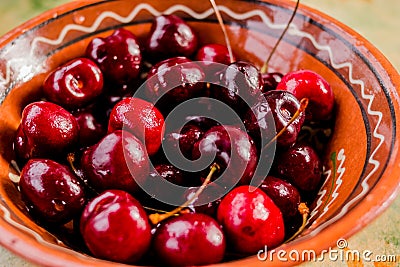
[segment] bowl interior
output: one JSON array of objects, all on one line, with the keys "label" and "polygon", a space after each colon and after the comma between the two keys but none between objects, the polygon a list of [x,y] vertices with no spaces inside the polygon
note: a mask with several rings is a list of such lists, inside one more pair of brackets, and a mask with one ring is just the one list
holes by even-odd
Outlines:
[{"label": "bowl interior", "polygon": [[[317,253],[334,244],[341,237],[346,237],[360,229],[387,205],[396,193],[399,182],[399,167],[393,164],[398,156],[397,128],[399,107],[396,86],[400,85],[398,74],[382,55],[363,38],[347,27],[315,10],[302,6],[271,60],[269,70],[285,73],[292,70],[309,69],[318,72],[331,84],[336,97],[335,127],[323,158],[325,181],[314,202],[307,229],[295,241],[282,245],[281,249],[314,249]],[[0,40],[0,196],[0,227],[7,232],[0,240],[6,247],[36,262],[50,265],[55,262],[92,266],[100,261],[103,266],[109,264],[75,252],[55,236],[33,222],[25,211],[15,182],[17,173],[12,163],[15,157],[12,146],[14,135],[19,124],[23,107],[28,103],[41,98],[41,85],[49,71],[73,58],[83,55],[87,44],[94,36],[107,36],[117,28],[124,27],[132,31],[142,41],[146,38],[152,18],[160,14],[176,14],[186,19],[199,35],[201,43],[224,43],[224,39],[214,13],[208,1],[193,1],[189,4],[183,4],[178,1],[76,1],[46,13],[14,30]],[[232,46],[237,58],[247,60],[260,67],[268,56],[290,17],[294,6],[287,1],[239,1],[222,1],[219,7],[224,19]],[[243,265],[263,264],[254,257],[242,260]]]}]

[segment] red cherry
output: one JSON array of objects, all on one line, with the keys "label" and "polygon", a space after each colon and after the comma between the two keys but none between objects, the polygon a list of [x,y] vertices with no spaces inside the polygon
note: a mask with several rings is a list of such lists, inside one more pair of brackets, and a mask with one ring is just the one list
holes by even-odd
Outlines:
[{"label": "red cherry", "polygon": [[151,243],[151,228],[145,211],[139,202],[126,192],[119,190],[107,190],[100,195],[90,201],[90,202],[85,208],[81,217],[80,226],[80,231],[84,239],[85,243],[94,256],[104,259],[120,262],[131,263],[138,262],[147,251]]},{"label": "red cherry", "polygon": [[79,127],[75,118],[66,110],[60,106],[50,102],[40,101],[29,104],[25,107],[22,113],[22,119],[14,142],[14,146],[18,156],[22,159],[45,157],[57,157],[61,156],[68,151],[73,149],[77,144],[79,132]]},{"label": "red cherry", "polygon": [[[230,65],[231,61],[228,48],[226,46],[219,44],[207,44],[198,49],[195,59],[197,61],[202,61],[203,67],[206,72],[214,74],[219,71],[223,71],[223,66],[219,64]],[[235,58],[231,59],[235,62]],[[220,63],[218,64],[213,64],[214,63]]]},{"label": "red cherry", "polygon": [[74,109],[82,107],[92,101],[103,92],[103,76],[101,71],[93,61],[85,58],[78,58],[73,60],[72,60],[52,71],[46,79],[43,85],[43,91],[46,98],[50,101],[67,108]]},{"label": "red cherry", "polygon": [[128,97],[118,102],[111,111],[108,127],[108,132],[110,133],[117,130],[123,129],[129,131],[139,138],[146,146],[147,152],[150,156],[155,154],[161,146],[161,142],[164,134],[164,117],[156,107],[151,103],[141,99],[132,97]]},{"label": "red cherry", "polygon": [[154,250],[157,256],[162,260],[163,264],[167,264],[171,266],[186,266],[211,264],[220,262],[223,258],[225,251],[226,244],[225,237],[220,225],[211,217],[207,215],[199,213],[190,213],[181,215],[167,220],[158,227],[154,236],[153,245]]},{"label": "red cherry", "polygon": [[315,121],[322,120],[326,120],[331,117],[334,104],[334,94],[329,84],[322,76],[311,70],[300,70],[296,71],[290,72],[283,76],[277,87],[278,90],[285,90],[291,92],[299,100],[305,98],[309,98],[309,105],[307,108],[308,113],[307,118]]},{"label": "red cherry", "polygon": [[39,220],[43,220],[47,222],[63,224],[71,220],[83,210],[85,202],[85,195],[83,186],[70,170],[65,166],[51,160],[43,159],[31,159],[26,163],[21,172],[21,178],[19,184],[22,196],[30,211],[37,216]]},{"label": "red cherry", "polygon": [[153,21],[148,38],[146,42],[146,52],[150,54],[152,59],[163,59],[175,56],[190,56],[196,51],[198,43],[198,39],[196,34],[190,26],[182,19],[174,15],[162,15],[156,17]]},{"label": "red cherry", "polygon": [[217,217],[227,235],[228,242],[236,252],[247,254],[254,254],[265,247],[271,248],[276,247],[283,242],[285,233],[283,217],[281,212],[271,199],[264,192],[257,188],[249,186],[239,186],[230,191],[222,200],[217,211]]},{"label": "red cherry", "polygon": [[147,178],[149,171],[149,160],[143,144],[133,135],[126,131],[118,130],[107,135],[96,144],[90,147],[84,151],[81,161],[81,167],[84,175],[88,180],[89,184],[97,190],[102,191],[109,189],[118,189],[125,190],[132,193],[138,192],[139,188],[137,181],[142,183]]},{"label": "red cherry", "polygon": [[322,177],[322,163],[318,155],[314,149],[310,145],[299,143],[284,151],[277,156],[273,167],[279,175],[289,181],[298,188],[303,191],[312,191],[316,189],[320,184]]},{"label": "red cherry", "polygon": [[86,52],[86,56],[98,65],[106,78],[111,81],[121,85],[129,83],[139,76],[142,57],[139,44],[135,35],[126,29],[121,28],[114,31],[113,34],[105,38],[97,37],[92,40],[87,47]]}]

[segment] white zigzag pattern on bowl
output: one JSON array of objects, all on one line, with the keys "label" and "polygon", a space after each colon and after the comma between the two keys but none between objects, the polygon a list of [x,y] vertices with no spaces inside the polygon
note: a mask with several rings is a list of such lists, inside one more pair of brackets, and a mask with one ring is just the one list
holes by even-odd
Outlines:
[{"label": "white zigzag pattern on bowl", "polygon": [[[382,120],[382,112],[372,110],[372,106],[374,99],[374,95],[367,94],[365,90],[365,85],[363,80],[353,78],[353,67],[350,62],[338,63],[333,62],[334,54],[332,50],[329,46],[319,44],[311,34],[299,30],[296,25],[291,24],[287,34],[295,36],[302,37],[309,39],[316,48],[327,52],[329,56],[330,62],[335,69],[348,68],[349,81],[354,85],[359,85],[361,90],[361,97],[368,101],[367,113],[373,116],[377,116],[378,120],[372,136],[379,140],[379,143],[371,154],[368,162],[373,165],[373,169],[368,174],[362,182],[362,192],[346,204],[343,208],[340,213],[327,222],[315,229],[309,234],[315,235],[327,226],[344,216],[353,203],[357,201],[364,196],[369,191],[368,181],[371,176],[376,172],[380,165],[380,162],[374,159],[374,156],[384,142],[384,136],[378,133],[378,129]],[[93,32],[98,28],[104,19],[111,18],[123,23],[131,22],[141,10],[146,10],[155,16],[162,14],[171,14],[177,11],[182,11],[197,19],[203,19],[215,13],[212,8],[202,13],[198,13],[183,5],[175,5],[161,12],[157,10],[150,5],[146,4],[138,4],[127,17],[123,17],[113,12],[107,11],[101,13],[92,25],[88,27],[76,24],[69,24],[64,27],[57,39],[50,39],[43,37],[38,37],[33,40],[31,48],[31,54],[33,54],[35,48],[39,42],[55,45],[61,44],[68,33],[73,30],[85,32]],[[272,23],[268,16],[260,10],[255,10],[239,14],[222,5],[218,5],[220,11],[235,19],[240,20],[247,19],[256,16],[260,17],[263,22],[271,29],[284,29],[287,24],[276,24]],[[6,63],[6,74],[2,78],[0,75],[0,85],[6,86],[10,83],[11,75],[11,71],[12,59]],[[39,242],[43,243],[44,240],[40,238]],[[0,206],[3,210],[5,208]]]},{"label": "white zigzag pattern on bowl", "polygon": [[[335,182],[336,186],[333,190],[332,194],[327,198],[331,198],[324,207],[323,212],[319,215],[321,216],[325,214],[328,210],[329,206],[332,204],[339,194],[338,195],[337,191],[340,187],[343,181],[342,178],[343,174],[344,176],[345,168],[343,167],[346,157],[344,153],[344,149],[342,148],[338,153],[335,160],[340,161],[339,167],[338,165],[337,167],[336,174],[339,174],[334,182]],[[323,203],[322,199],[326,195],[327,191],[328,190],[324,189],[318,192],[318,194],[319,198],[318,198],[316,206],[313,211],[312,211],[308,220],[308,222],[312,221],[312,220],[318,213],[319,208]],[[321,186],[323,187],[326,185],[329,180],[331,176],[333,171],[329,169],[323,172],[325,176],[326,174],[326,178],[324,184]],[[331,178],[335,180],[335,177]]]}]

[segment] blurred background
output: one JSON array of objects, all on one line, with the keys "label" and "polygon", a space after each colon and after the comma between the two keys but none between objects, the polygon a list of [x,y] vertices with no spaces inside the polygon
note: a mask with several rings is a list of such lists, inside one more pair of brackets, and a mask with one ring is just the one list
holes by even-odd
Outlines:
[{"label": "blurred background", "polygon": [[[302,3],[324,12],[354,29],[378,48],[400,72],[400,0],[301,0]],[[400,266],[400,195],[385,212],[360,232],[348,240],[349,248],[357,251],[369,250],[375,255],[397,255],[397,263],[371,262],[334,262],[327,260],[317,263],[303,263],[300,267],[319,266],[340,266],[359,267],[364,266],[385,267]],[[52,7],[68,2],[67,0],[0,0],[0,36],[27,20]],[[0,247],[0,267],[31,267],[35,266],[23,260]],[[218,4],[224,0],[216,0]],[[181,0],[184,2],[189,0]]]}]

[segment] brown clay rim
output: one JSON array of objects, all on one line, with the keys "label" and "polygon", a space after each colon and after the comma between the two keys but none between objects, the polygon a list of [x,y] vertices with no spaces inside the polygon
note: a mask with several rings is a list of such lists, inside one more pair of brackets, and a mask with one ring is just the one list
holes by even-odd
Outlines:
[{"label": "brown clay rim", "polygon": [[[320,252],[329,246],[334,247],[337,239],[349,237],[357,232],[374,219],[388,207],[400,192],[400,167],[397,163],[399,156],[399,143],[397,139],[392,150],[392,155],[385,172],[375,187],[369,192],[368,197],[362,201],[363,205],[358,205],[352,209],[336,223],[325,228],[316,236],[310,237],[300,242],[296,240],[279,248],[281,249],[301,251],[305,249]],[[113,263],[88,257],[79,257],[77,253],[65,253],[58,249],[53,249],[47,246],[39,244],[33,238],[27,238],[25,233],[21,232],[3,220],[0,220],[0,243],[14,253],[35,263],[47,266],[93,266],[97,263],[104,267],[127,266],[123,264]],[[372,56],[380,62],[379,70],[387,72],[389,78],[385,82],[389,84],[391,88],[400,88],[400,76],[387,59],[370,43],[352,29],[323,13],[302,4],[299,11],[306,16],[312,17],[324,22],[329,22],[338,28],[342,29],[341,35],[361,40]],[[94,0],[74,1],[46,12],[32,19],[4,35],[0,40],[0,47],[3,47],[29,29],[61,14],[97,2]],[[258,261],[255,256],[237,261],[218,264],[212,266],[231,266],[235,264],[244,266],[265,266],[266,262]],[[400,110],[399,99],[396,91],[389,91],[396,115]],[[268,266],[284,266],[298,264],[293,262],[281,262],[275,261]],[[292,3],[281,0],[275,0],[276,5],[284,7],[293,7]],[[400,125],[400,119],[395,116],[395,124]],[[396,128],[396,138],[399,134],[400,129]],[[307,248],[303,247],[307,241]],[[262,0],[261,2],[269,2]]]}]

